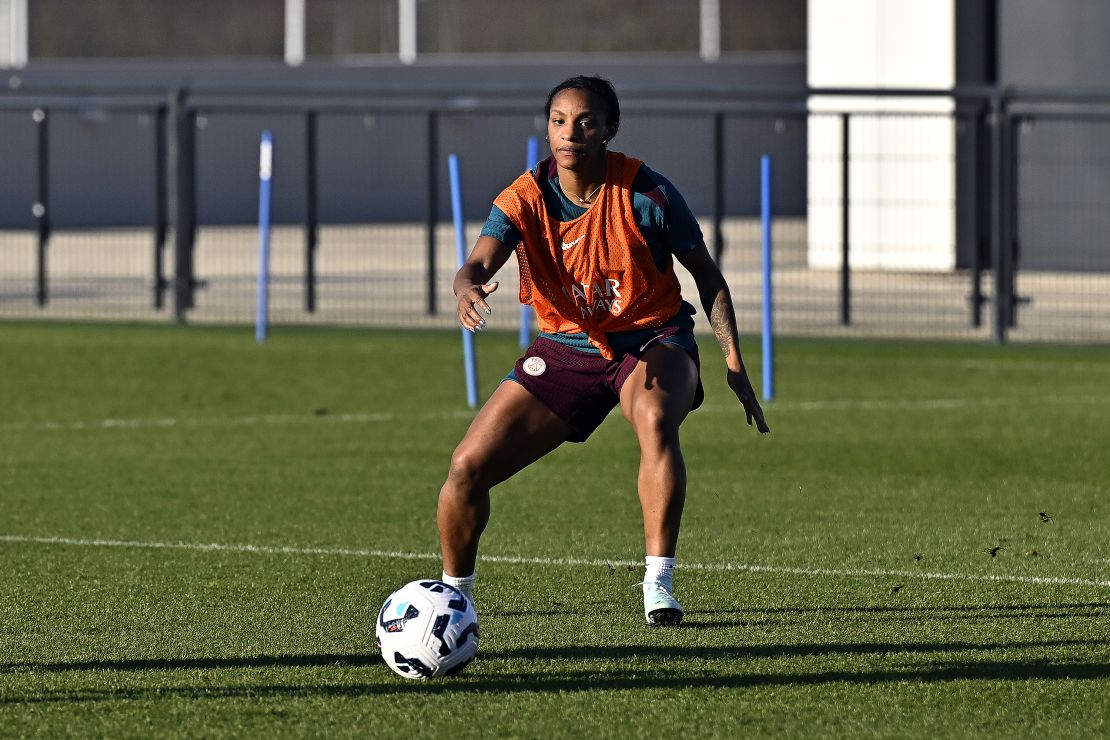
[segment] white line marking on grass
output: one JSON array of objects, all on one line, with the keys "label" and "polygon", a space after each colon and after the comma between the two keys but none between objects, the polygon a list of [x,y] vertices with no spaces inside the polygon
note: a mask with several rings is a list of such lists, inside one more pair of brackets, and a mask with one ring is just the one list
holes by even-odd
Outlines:
[{"label": "white line marking on grass", "polygon": [[[236,417],[152,418],[110,419],[79,421],[12,422],[0,424],[0,432],[130,430],[184,427],[227,427],[321,423],[382,423],[463,420],[472,418],[475,412],[467,409],[454,409],[413,413],[387,412],[252,415]],[[767,407],[776,411],[887,410],[928,410],[1033,405],[1110,404],[1110,396],[1075,396],[1044,395],[1031,397],[906,399],[800,401],[774,401]],[[701,409],[712,413],[736,412],[738,406],[731,404],[710,404]]]},{"label": "white line marking on grass", "polygon": [[[1110,370],[1110,364],[1103,361],[1020,361],[1014,362],[1004,357],[996,361],[991,359],[975,360],[971,359],[952,362],[937,360],[937,364],[969,369],[982,369],[1011,372],[1025,370],[1035,370],[1058,371],[1065,370],[1074,371],[1086,374],[1092,372],[1105,372]],[[919,365],[921,360],[915,359],[912,364]]]},{"label": "white line marking on grass", "polygon": [[62,421],[18,422],[0,424],[0,431],[22,432],[35,431],[136,430],[162,428],[215,426],[220,427],[303,424],[308,423],[386,423],[406,420],[419,421],[435,421],[473,418],[474,412],[470,410],[459,409],[446,411],[407,414],[391,412],[377,412],[330,414],[292,414],[254,415],[235,417],[155,418],[109,419],[82,421]]},{"label": "white line marking on grass", "polygon": [[[265,554],[328,556],[440,561],[439,554],[395,551],[320,547],[275,546],[239,544],[171,542],[0,535],[0,542],[87,547],[101,547]],[[991,575],[960,574],[898,570],[817,568],[759,565],[736,563],[708,563],[680,562],[679,569],[715,572],[742,572],[795,575],[811,577],[858,578],[910,578],[952,581],[974,581],[1044,585],[1065,585],[1110,588],[1110,580],[1047,576]],[[640,561],[483,555],[480,561],[491,563],[549,566],[594,567],[643,567]]]},{"label": "white line marking on grass", "polygon": [[[893,399],[855,400],[851,399],[818,401],[795,401],[771,402],[768,407],[775,410],[819,411],[830,410],[898,410],[921,409],[925,410],[1018,406],[1028,405],[1105,404],[1110,403],[1110,395],[1102,396],[1076,396],[1044,395],[1027,397],[995,397],[915,399]],[[712,406],[717,409],[726,407]]]}]

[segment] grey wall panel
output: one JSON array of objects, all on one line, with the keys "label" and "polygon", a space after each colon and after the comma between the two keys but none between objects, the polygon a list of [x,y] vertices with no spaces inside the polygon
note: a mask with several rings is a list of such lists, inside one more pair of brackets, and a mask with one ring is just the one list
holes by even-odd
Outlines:
[{"label": "grey wall panel", "polygon": [[1110,120],[1077,122],[1049,120],[1029,121],[1020,127],[1018,137],[1020,167],[1018,195],[1020,266],[1029,269],[1110,270],[1110,159]]},{"label": "grey wall panel", "polygon": [[203,113],[197,116],[196,146],[197,218],[199,225],[248,224],[257,222],[259,202],[259,147],[262,130],[270,130],[273,138],[272,214],[274,223],[298,222],[304,218],[304,190],[305,132],[303,117],[293,114],[250,115],[222,113]]},{"label": "grey wall panel", "polygon": [[[1083,122],[1031,118],[1017,133],[1019,150],[1018,235],[1021,267],[1037,269],[1110,270],[1110,220],[1106,206],[1110,198],[1110,115],[1106,119]],[[1110,78],[1110,3],[1100,0],[999,0],[999,81],[1004,84],[1039,88],[1106,89]]]},{"label": "grey wall panel", "polygon": [[325,223],[357,223],[371,221],[415,222],[423,220],[426,212],[428,116],[413,114],[350,114],[346,115],[320,115],[317,121],[317,142],[318,218]]},{"label": "grey wall panel", "polygon": [[[136,112],[110,112],[98,108],[79,112],[50,110],[47,117],[48,145],[48,191],[50,220],[53,228],[148,225],[152,220],[155,170],[154,117]],[[34,228],[31,207],[36,197],[37,167],[37,132],[29,111],[0,112],[0,229]]]},{"label": "grey wall panel", "polygon": [[1106,42],[1110,29],[1110,4],[1104,0],[998,0],[999,81],[1004,84],[1031,86],[1097,87],[1105,88],[1110,70],[1110,45]]},{"label": "grey wall panel", "polygon": [[29,111],[0,111],[0,229],[34,229],[35,220],[32,214],[32,205],[35,199],[36,177],[36,128]]},{"label": "grey wall panel", "polygon": [[114,113],[97,108],[75,112],[52,112],[49,118],[51,223],[56,228],[150,225],[153,217],[155,190],[155,117],[136,112]]},{"label": "grey wall panel", "polygon": [[805,86],[805,52],[734,55],[708,65],[687,57],[650,55],[615,57],[582,54],[571,63],[557,57],[547,61],[510,55],[490,55],[471,60],[458,57],[445,60],[429,60],[413,65],[385,62],[356,66],[309,62],[294,69],[277,62],[201,62],[157,60],[100,60],[66,61],[34,60],[23,70],[0,72],[0,81],[26,91],[42,88],[138,87],[159,90],[185,85],[206,89],[287,90],[291,87],[312,88],[322,93],[341,87],[363,86],[367,94],[456,94],[509,92],[533,97],[541,110],[548,90],[566,77],[581,74],[600,74],[613,82],[621,96],[657,94],[661,91],[729,92],[740,88]]},{"label": "grey wall panel", "polygon": [[[691,90],[708,98],[754,87],[803,86],[805,65],[798,56],[766,55],[749,62],[728,61],[720,63],[594,60],[585,68],[561,63],[386,66],[355,68],[309,65],[295,70],[272,64],[121,63],[39,64],[9,75],[8,84],[29,95],[36,89],[86,94],[144,86],[168,98],[173,86],[186,81],[196,92],[244,97],[283,94],[292,86],[307,94],[343,94],[347,103],[365,102],[368,108],[401,95],[436,100],[496,94],[518,100],[534,96],[534,113],[453,112],[439,116],[436,169],[439,218],[451,218],[446,156],[457,152],[463,165],[466,218],[483,219],[495,194],[524,169],[527,137],[544,135],[543,106],[549,88],[571,74],[597,72],[614,81],[626,109],[615,148],[643,159],[678,185],[698,215],[710,215],[713,195],[712,118],[683,112]],[[423,221],[427,210],[428,121],[424,113],[321,113],[318,118],[318,214],[323,223]],[[51,186],[61,227],[149,224],[153,207],[153,130],[140,114],[90,110],[61,117],[52,137]],[[213,110],[200,111],[196,133],[198,222],[211,225],[256,222],[258,203],[258,137],[264,128],[272,129],[275,140],[273,222],[294,223],[304,218],[305,121],[300,113],[236,114]],[[791,214],[804,212],[804,127],[792,121],[776,130],[771,119],[730,120],[726,131],[727,215],[754,214],[758,208],[758,181],[749,182],[763,152],[776,154],[780,207]],[[29,111],[0,115],[0,154],[13,174],[34,167],[34,130]],[[3,178],[0,228],[28,228],[33,178]],[[644,112],[644,103],[667,107],[666,114]]]},{"label": "grey wall panel", "polygon": [[760,211],[761,185],[761,159],[764,154],[772,158],[773,182],[772,199],[775,214],[785,216],[804,216],[807,208],[807,125],[805,116],[729,118],[725,128],[725,179],[726,183],[725,210],[728,215],[757,215]]},{"label": "grey wall panel", "polygon": [[642,160],[651,168],[667,177],[682,194],[695,214],[710,214],[712,208],[713,146],[713,132],[712,119],[707,117],[677,116],[644,116],[622,121],[621,129],[612,147]]},{"label": "grey wall panel", "polygon": [[448,220],[452,218],[447,157],[453,153],[458,156],[464,197],[463,206],[466,219],[484,219],[489,213],[492,201],[504,187],[508,185],[526,169],[527,140],[532,135],[540,138],[540,158],[546,156],[544,132],[536,129],[536,118],[532,115],[500,115],[484,114],[458,114],[441,117],[439,124],[439,162],[437,166],[440,182],[438,203],[441,219]]}]

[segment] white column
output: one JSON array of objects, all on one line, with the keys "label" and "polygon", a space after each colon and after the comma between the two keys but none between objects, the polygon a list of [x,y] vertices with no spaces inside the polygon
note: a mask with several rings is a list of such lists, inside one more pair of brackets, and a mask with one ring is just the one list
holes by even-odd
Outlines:
[{"label": "white column", "polygon": [[[850,261],[853,268],[946,271],[955,268],[955,200],[954,124],[949,115],[954,106],[950,96],[917,98],[812,96],[809,101],[810,118],[808,128],[809,264],[814,267],[836,268],[841,263],[841,119],[835,112],[852,111],[850,127],[850,204],[849,221]],[[955,83],[955,0],[808,0],[808,80],[810,87],[853,88],[950,89]]]},{"label": "white column", "polygon": [[284,57],[286,65],[299,66],[304,62],[306,54],[306,0],[285,0],[285,30]]},{"label": "white column", "polygon": [[700,28],[700,55],[703,61],[710,62],[717,61],[720,56],[720,9],[719,0],[700,0],[699,24]]},{"label": "white column", "polygon": [[22,68],[28,63],[28,13],[27,0],[0,0],[0,68]]},{"label": "white column", "polygon": [[417,57],[417,0],[398,0],[399,32],[399,60],[405,64],[413,64]]}]

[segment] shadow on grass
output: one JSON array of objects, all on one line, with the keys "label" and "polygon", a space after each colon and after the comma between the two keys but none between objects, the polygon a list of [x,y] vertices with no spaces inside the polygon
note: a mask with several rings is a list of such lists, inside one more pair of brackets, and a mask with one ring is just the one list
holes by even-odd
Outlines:
[{"label": "shadow on grass", "polygon": [[[1098,647],[1110,648],[1110,643],[1102,640],[1045,640],[1036,641],[985,643],[960,642],[894,643],[826,643],[771,645],[706,646],[598,645],[543,647],[524,647],[481,652],[480,659],[486,663],[515,660],[549,662],[580,661],[694,661],[705,662],[747,659],[876,655],[935,654],[974,651],[1000,651]],[[73,661],[69,662],[29,662],[0,664],[0,673],[57,673],[87,671],[119,671],[123,672],[271,668],[308,668],[382,666],[381,657],[375,652],[363,654],[332,654],[150,659]]]},{"label": "shadow on grass", "polygon": [[342,667],[354,667],[372,665],[382,665],[382,658],[376,653],[362,654],[333,654],[254,656],[219,658],[142,659],[126,660],[98,660],[48,663],[22,663],[0,664],[0,673],[23,672],[115,671],[201,670],[241,669],[248,668],[312,668],[333,666]]},{"label": "shadow on grass", "polygon": [[992,643],[951,642],[908,643],[823,643],[776,645],[706,646],[578,646],[514,648],[481,655],[483,660],[567,661],[628,661],[632,660],[657,661],[697,661],[707,664],[712,661],[726,661],[746,659],[853,656],[884,656],[914,654],[924,655],[978,651],[1047,650],[1058,648],[1110,648],[1110,643],[1104,640],[1045,640],[1039,641]]},{"label": "shadow on grass", "polygon": [[[588,646],[529,647],[483,652],[479,662],[493,669],[495,675],[483,676],[475,671],[453,679],[416,683],[393,677],[376,654],[323,654],[170,659],[104,660],[46,663],[23,662],[0,665],[0,673],[28,675],[67,672],[211,671],[220,669],[363,667],[379,669],[374,683],[313,685],[293,684],[214,686],[209,678],[202,686],[159,686],[104,689],[80,687],[0,693],[0,705],[52,702],[87,702],[128,700],[248,698],[341,697],[429,692],[542,693],[657,688],[725,688],[832,684],[877,684],[903,681],[928,683],[961,680],[1110,680],[1110,665],[1101,663],[1053,663],[1041,658],[1023,661],[950,661],[943,656],[953,653],[1034,650],[1107,648],[1103,640],[1051,640],[1043,641],[983,643],[964,642],[811,644],[720,647],[688,646]],[[882,670],[761,673],[740,673],[728,662],[742,659],[855,656],[904,656],[908,654],[937,656],[939,665]],[[518,661],[531,669],[496,676],[500,664]],[[605,661],[593,669],[571,669],[573,663]],[[538,671],[535,666],[547,666],[550,670]]]},{"label": "shadow on grass", "polygon": [[237,699],[271,699],[282,700],[467,693],[491,694],[593,692],[638,689],[731,689],[765,687],[818,686],[829,684],[878,685],[889,683],[940,683],[956,681],[1110,680],[1110,665],[1078,663],[1056,664],[1037,662],[989,662],[953,663],[932,667],[882,671],[857,671],[840,670],[805,673],[750,673],[709,676],[661,670],[637,670],[534,672],[504,676],[465,675],[449,679],[417,682],[394,677],[383,664],[379,681],[373,683],[327,684],[260,684],[225,686],[180,686],[50,689],[18,696],[0,695],[0,705],[126,701],[162,701],[172,698],[186,700]]}]

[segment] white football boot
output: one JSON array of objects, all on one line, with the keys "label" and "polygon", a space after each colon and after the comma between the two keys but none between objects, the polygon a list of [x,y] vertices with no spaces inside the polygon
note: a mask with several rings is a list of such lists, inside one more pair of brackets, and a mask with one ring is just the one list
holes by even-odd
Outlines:
[{"label": "white football boot", "polygon": [[644,611],[646,620],[649,625],[679,625],[682,621],[684,614],[683,608],[673,595],[672,590],[664,583],[657,581],[647,581],[642,584],[644,597]]}]

